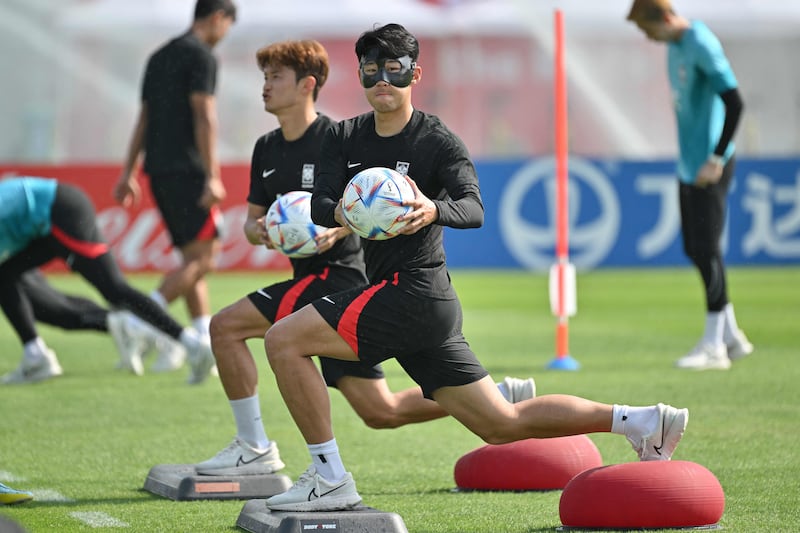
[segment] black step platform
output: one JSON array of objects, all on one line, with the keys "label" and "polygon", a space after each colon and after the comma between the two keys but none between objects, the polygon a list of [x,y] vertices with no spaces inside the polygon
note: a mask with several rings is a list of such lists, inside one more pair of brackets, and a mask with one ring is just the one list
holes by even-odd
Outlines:
[{"label": "black step platform", "polygon": [[253,533],[304,533],[310,531],[326,531],[342,533],[409,533],[401,517],[395,513],[383,512],[366,506],[360,505],[349,511],[308,512],[270,511],[266,506],[266,499],[255,499],[247,502],[240,513],[236,525],[240,528]]},{"label": "black step platform", "polygon": [[262,475],[218,476],[198,475],[195,470],[195,466],[190,464],[161,464],[151,468],[145,481],[143,488],[152,493],[175,501],[198,500],[248,500],[256,498],[265,498],[287,491],[291,486],[291,481],[288,476],[276,474]]}]

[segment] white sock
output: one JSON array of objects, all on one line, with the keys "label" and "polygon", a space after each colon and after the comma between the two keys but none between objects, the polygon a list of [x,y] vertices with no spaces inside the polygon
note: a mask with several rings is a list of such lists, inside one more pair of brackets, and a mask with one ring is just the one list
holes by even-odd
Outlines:
[{"label": "white sock", "polygon": [[210,326],[211,316],[207,315],[194,318],[192,322],[193,327],[203,336],[210,336]]},{"label": "white sock", "polygon": [[252,447],[263,450],[270,445],[270,441],[267,436],[264,429],[261,414],[258,394],[250,397],[237,400],[229,400],[235,418],[237,430],[237,436]]},{"label": "white sock", "polygon": [[318,474],[329,482],[335,483],[339,481],[345,476],[346,472],[341,459],[335,438],[327,442],[316,444],[309,444],[308,449],[311,455],[313,464],[316,468]]},{"label": "white sock", "polygon": [[197,349],[201,342],[201,338],[197,331],[192,328],[184,327],[181,332],[179,337],[179,341],[183,344],[186,349],[191,351]]},{"label": "white sock", "polygon": [[723,313],[725,318],[724,323],[724,327],[722,337],[723,341],[728,341],[732,340],[739,329],[735,315],[733,304],[729,302],[723,309]]},{"label": "white sock", "polygon": [[157,290],[153,290],[150,294],[149,297],[159,305],[162,309],[166,310],[169,304],[161,293]]},{"label": "white sock", "polygon": [[612,414],[612,425],[611,432],[629,437],[633,437],[649,435],[655,428],[659,420],[659,411],[655,406],[635,407],[614,404]]},{"label": "white sock", "polygon": [[716,346],[723,344],[723,330],[725,323],[725,312],[707,312],[706,321],[704,333],[702,341]]},{"label": "white sock", "polygon": [[38,361],[45,357],[47,347],[42,338],[38,336],[24,344],[23,349],[23,357],[29,361]]}]

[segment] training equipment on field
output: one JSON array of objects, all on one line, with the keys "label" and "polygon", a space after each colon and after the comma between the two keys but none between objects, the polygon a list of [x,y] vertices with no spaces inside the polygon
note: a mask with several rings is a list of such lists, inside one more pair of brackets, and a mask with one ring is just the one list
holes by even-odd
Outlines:
[{"label": "training equipment on field", "polygon": [[236,525],[241,529],[255,533],[303,533],[309,531],[325,531],[369,533],[375,532],[388,533],[409,533],[401,517],[395,513],[387,513],[366,506],[360,505],[349,511],[305,512],[272,511],[267,508],[265,499],[254,499],[247,502],[240,513]]},{"label": "training equipment on field", "polygon": [[556,490],[564,488],[573,477],[588,469],[595,468],[602,465],[602,458],[595,444],[585,435],[572,436],[546,439],[528,439],[500,445],[486,445],[470,452],[463,456],[456,462],[454,473],[456,484],[459,489],[474,490]]},{"label": "training equipment on field", "polygon": [[346,186],[343,195],[343,213],[346,223],[353,232],[364,238],[375,240],[384,240],[394,237],[405,224],[396,219],[411,210],[411,206],[403,206],[402,203],[415,197],[412,187],[403,175],[392,169],[381,167],[373,167],[364,170],[355,175]]},{"label": "training equipment on field", "polygon": [[176,501],[199,500],[244,500],[256,498],[265,498],[285,492],[293,484],[288,476],[276,474],[260,475],[219,476],[198,475],[194,464],[161,464],[151,468],[145,481],[143,488],[149,492]]},{"label": "training equipment on field", "polygon": [[564,34],[563,13],[557,9],[554,16],[555,57],[554,64],[554,108],[556,180],[556,262],[550,269],[550,293],[551,307],[558,320],[556,331],[556,357],[548,364],[547,369],[574,371],[580,369],[580,364],[569,353],[568,319],[576,313],[575,268],[569,261],[568,166],[568,135],[567,90],[564,51]]},{"label": "training equipment on field", "polygon": [[606,466],[588,470],[578,475],[569,482],[562,493],[559,506],[559,512],[562,523],[569,528],[604,529],[620,529],[709,528],[717,524],[724,511],[725,499],[721,485],[715,476],[703,466],[689,461],[665,461],[661,462],[637,462]]},{"label": "training equipment on field", "polygon": [[311,193],[306,191],[291,191],[278,197],[271,205],[265,217],[265,226],[270,239],[276,250],[285,255],[292,258],[303,258],[310,257],[318,253],[315,237],[328,229],[314,224],[311,219]]}]

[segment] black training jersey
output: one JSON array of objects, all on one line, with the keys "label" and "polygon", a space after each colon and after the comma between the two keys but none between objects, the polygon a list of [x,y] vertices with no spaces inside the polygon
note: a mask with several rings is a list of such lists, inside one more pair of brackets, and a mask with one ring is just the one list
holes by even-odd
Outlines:
[{"label": "black training jersey", "polygon": [[[319,171],[319,151],[322,140],[326,132],[334,123],[329,117],[320,114],[299,139],[289,142],[285,140],[280,129],[276,129],[266,134],[257,140],[253,152],[250,170],[250,185],[247,202],[268,208],[278,195],[297,190],[312,191]],[[338,265],[364,271],[363,257],[358,236],[352,234],[346,238],[339,241],[326,253],[302,259],[290,258],[295,276],[299,277],[316,272],[329,265]]]},{"label": "black training jersey", "polygon": [[150,57],[147,63],[142,88],[142,101],[147,105],[147,126],[145,136],[145,156],[144,169],[150,175],[206,173],[195,142],[194,122],[189,95],[196,92],[214,94],[216,85],[217,63],[208,46],[197,38],[193,33],[187,32],[165,44]]},{"label": "black training jersey", "polygon": [[383,138],[376,134],[374,116],[371,112],[340,122],[330,130],[323,142],[318,182],[312,201],[312,217],[316,223],[330,227],[339,225],[334,218],[334,210],[348,181],[360,170],[376,166],[392,168],[412,178],[422,192],[437,205],[439,220],[412,235],[400,235],[385,241],[362,240],[367,268],[367,275],[372,283],[390,278],[397,272],[411,274],[403,279],[410,280],[410,290],[419,295],[442,299],[454,298],[455,294],[450,284],[443,245],[443,226],[458,228],[479,227],[483,221],[483,208],[476,171],[464,143],[435,116],[414,110],[410,121],[398,135]]}]

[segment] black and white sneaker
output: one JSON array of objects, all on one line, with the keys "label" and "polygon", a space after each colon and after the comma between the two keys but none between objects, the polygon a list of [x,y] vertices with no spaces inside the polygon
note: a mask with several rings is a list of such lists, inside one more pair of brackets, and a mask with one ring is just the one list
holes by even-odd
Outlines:
[{"label": "black and white sneaker", "polygon": [[680,409],[660,403],[656,407],[659,412],[658,422],[654,431],[646,435],[627,437],[637,452],[641,461],[666,461],[670,460],[685,431],[689,416],[688,409]]}]

